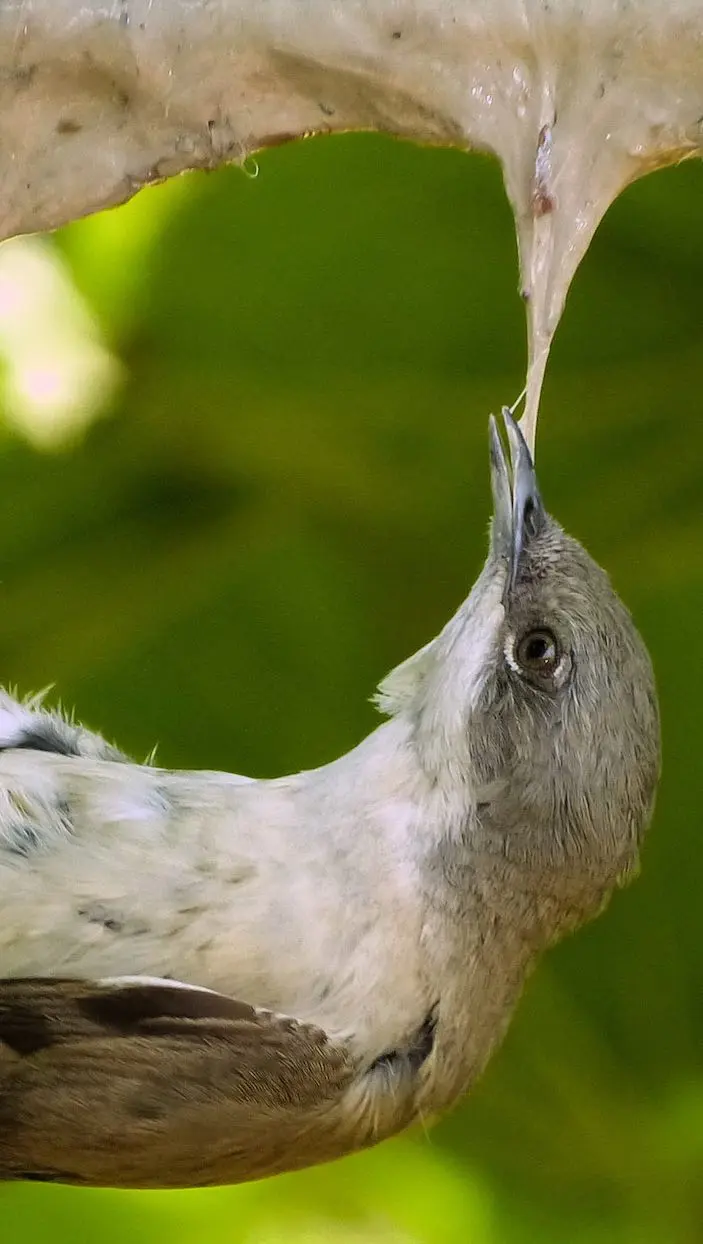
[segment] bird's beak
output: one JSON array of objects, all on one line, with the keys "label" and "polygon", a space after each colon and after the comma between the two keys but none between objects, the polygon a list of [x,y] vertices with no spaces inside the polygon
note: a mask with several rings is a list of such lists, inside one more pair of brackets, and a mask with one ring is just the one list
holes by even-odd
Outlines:
[{"label": "bird's beak", "polygon": [[490,415],[489,428],[491,479],[494,509],[492,529],[492,550],[494,555],[506,561],[509,569],[507,591],[513,587],[518,573],[521,556],[526,545],[544,526],[546,515],[541,499],[531,455],[521,431],[507,408],[503,408],[502,415],[507,435],[510,452],[509,466],[495,418]]}]

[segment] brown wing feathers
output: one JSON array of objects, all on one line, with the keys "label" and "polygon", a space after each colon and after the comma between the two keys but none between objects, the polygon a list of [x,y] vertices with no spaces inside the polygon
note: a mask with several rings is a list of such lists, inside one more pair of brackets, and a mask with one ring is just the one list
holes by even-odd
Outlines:
[{"label": "brown wing feathers", "polygon": [[321,1030],[257,1011],[247,1004],[206,991],[159,984],[94,984],[78,980],[0,980],[0,1179],[26,1178],[111,1186],[162,1187],[236,1182],[330,1158],[347,1148],[335,1107],[354,1074],[345,1050],[332,1044]]}]

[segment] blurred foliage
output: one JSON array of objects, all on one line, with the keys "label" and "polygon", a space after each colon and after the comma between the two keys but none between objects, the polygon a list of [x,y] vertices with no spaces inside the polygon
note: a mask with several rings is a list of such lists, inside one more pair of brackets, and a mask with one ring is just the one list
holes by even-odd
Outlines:
[{"label": "blurred foliage", "polygon": [[[525,360],[512,224],[497,165],[484,158],[349,135],[266,152],[254,179],[237,170],[182,178],[46,240],[8,244],[61,275],[64,303],[38,317],[25,280],[23,321],[10,298],[3,360],[6,418],[0,434],[1,677],[26,691],[54,682],[57,696],[140,757],[158,741],[160,763],[272,774],[322,763],[353,744],[375,723],[368,698],[380,676],[438,630],[465,594],[483,557],[489,501],[485,419],[520,390]],[[552,357],[539,436],[540,477],[547,503],[611,571],[650,644],[658,671],[665,729],[665,776],[641,879],[600,920],[550,955],[531,983],[507,1041],[469,1101],[439,1127],[328,1168],[240,1189],[178,1194],[92,1193],[29,1185],[2,1189],[3,1241],[222,1244],[691,1244],[703,1240],[703,903],[700,616],[703,606],[700,414],[703,252],[700,165],[687,164],[635,184],[610,211],[576,281]],[[74,319],[76,364],[100,347],[111,365],[63,407],[62,422],[43,430],[41,394],[57,385],[52,332],[65,338]]]}]

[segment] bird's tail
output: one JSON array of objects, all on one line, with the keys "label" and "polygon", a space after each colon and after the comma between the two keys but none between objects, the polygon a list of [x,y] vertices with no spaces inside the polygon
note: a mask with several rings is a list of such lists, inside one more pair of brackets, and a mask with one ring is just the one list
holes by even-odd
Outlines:
[{"label": "bird's tail", "polygon": [[8,691],[0,689],[0,750],[21,749],[48,752],[68,756],[117,761],[124,761],[128,759],[123,753],[109,744],[99,735],[74,722],[59,709],[48,709],[42,704],[47,691],[21,701]]}]

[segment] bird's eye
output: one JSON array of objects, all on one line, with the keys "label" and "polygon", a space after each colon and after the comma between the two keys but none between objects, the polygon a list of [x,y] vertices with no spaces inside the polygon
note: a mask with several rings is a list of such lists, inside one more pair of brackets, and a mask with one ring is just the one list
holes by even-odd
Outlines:
[{"label": "bird's eye", "polygon": [[520,669],[528,673],[550,676],[559,664],[560,654],[559,646],[554,633],[545,628],[531,629],[523,634],[516,645],[515,656]]}]

